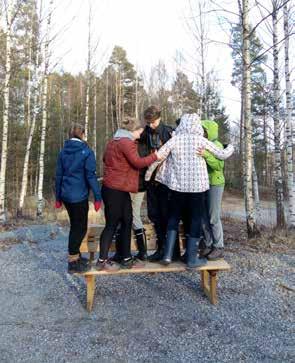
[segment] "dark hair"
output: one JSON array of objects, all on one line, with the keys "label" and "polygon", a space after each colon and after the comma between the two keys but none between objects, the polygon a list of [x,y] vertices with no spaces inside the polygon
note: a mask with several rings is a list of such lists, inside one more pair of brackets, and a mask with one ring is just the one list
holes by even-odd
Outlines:
[{"label": "dark hair", "polygon": [[82,139],[82,136],[85,132],[85,128],[81,124],[75,123],[74,125],[73,123],[69,131],[69,137],[72,138],[77,138]]},{"label": "dark hair", "polygon": [[161,111],[159,107],[155,106],[149,106],[144,112],[144,118],[147,123],[150,123],[156,120],[161,117]]},{"label": "dark hair", "polygon": [[142,128],[141,122],[137,119],[132,117],[127,116],[125,117],[124,117],[121,123],[121,128],[131,132],[139,129]]}]

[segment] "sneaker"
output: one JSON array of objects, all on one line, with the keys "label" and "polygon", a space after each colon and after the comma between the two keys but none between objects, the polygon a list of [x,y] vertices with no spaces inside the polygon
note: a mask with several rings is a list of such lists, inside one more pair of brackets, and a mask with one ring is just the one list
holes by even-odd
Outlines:
[{"label": "sneaker", "polygon": [[134,256],[134,258],[142,261],[146,261],[148,260],[148,256],[147,253],[144,253],[138,252],[138,254]]},{"label": "sneaker", "polygon": [[70,274],[79,273],[83,273],[89,271],[90,271],[90,266],[86,265],[81,261],[83,260],[79,259],[78,260],[70,262],[68,262],[68,273]]},{"label": "sneaker", "polygon": [[199,258],[207,258],[207,256],[211,253],[212,249],[213,248],[206,247],[199,250]]},{"label": "sneaker", "polygon": [[133,257],[131,257],[127,259],[123,259],[121,262],[121,267],[125,269],[138,268],[142,268],[146,265],[143,262]]},{"label": "sneaker", "polygon": [[106,271],[110,272],[119,270],[120,269],[120,265],[112,261],[107,259],[108,260],[102,260],[98,259],[96,264],[95,269],[98,271]]},{"label": "sneaker", "polygon": [[211,261],[221,259],[225,256],[224,255],[223,248],[215,248],[213,247],[212,251],[207,255],[207,259],[210,261],[211,259]]},{"label": "sneaker", "polygon": [[156,250],[152,255],[148,256],[148,261],[151,262],[160,262],[158,261],[162,260],[163,256],[164,255],[163,250]]},{"label": "sneaker", "polygon": [[79,258],[82,264],[83,262],[84,265],[88,265],[90,261],[88,261],[90,260],[84,257],[80,254],[80,257]]}]

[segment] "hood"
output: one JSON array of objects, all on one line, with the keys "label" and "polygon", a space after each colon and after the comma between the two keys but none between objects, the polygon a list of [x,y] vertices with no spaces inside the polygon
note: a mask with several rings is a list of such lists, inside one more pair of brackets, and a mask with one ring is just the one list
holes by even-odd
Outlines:
[{"label": "hood", "polygon": [[201,122],[202,126],[207,132],[208,136],[208,140],[210,141],[214,141],[218,139],[218,123],[212,120],[202,120]]},{"label": "hood", "polygon": [[200,122],[200,118],[198,114],[185,114],[181,117],[179,125],[175,130],[175,135],[185,133],[196,134],[200,136],[203,136],[204,132],[202,126]]},{"label": "hood", "polygon": [[88,147],[86,143],[82,141],[70,139],[71,140],[66,140],[64,144],[64,152],[68,154],[76,153],[77,152],[87,148]]},{"label": "hood", "polygon": [[132,133],[124,129],[118,129],[115,133],[113,138],[116,140],[118,140],[122,138],[126,138],[130,139],[134,141],[134,137],[133,137]]}]

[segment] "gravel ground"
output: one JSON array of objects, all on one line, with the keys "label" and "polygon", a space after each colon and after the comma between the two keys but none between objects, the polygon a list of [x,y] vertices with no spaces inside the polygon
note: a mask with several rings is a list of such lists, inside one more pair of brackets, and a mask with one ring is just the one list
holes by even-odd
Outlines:
[{"label": "gravel ground", "polygon": [[113,276],[97,278],[97,287],[93,312],[89,315],[84,309],[86,293],[84,279],[66,274],[66,249],[67,229],[53,225],[23,227],[10,232],[0,233],[0,242],[9,239],[22,241],[0,251],[0,307],[0,362],[34,362],[38,363],[55,362],[231,362],[295,362],[294,291],[286,289],[295,287],[295,274],[294,251],[265,252],[231,242],[227,247],[226,258],[233,267],[232,272],[219,274],[219,304],[213,307],[201,291],[199,274],[195,273]]}]

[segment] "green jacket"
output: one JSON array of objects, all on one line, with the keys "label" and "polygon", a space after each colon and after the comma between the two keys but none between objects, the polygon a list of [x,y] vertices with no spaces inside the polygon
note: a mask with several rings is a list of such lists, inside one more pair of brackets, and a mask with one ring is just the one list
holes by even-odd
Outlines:
[{"label": "green jacket", "polygon": [[[205,150],[204,157],[206,161],[208,170],[209,177],[209,181],[210,185],[217,186],[224,186],[225,182],[224,173],[224,161],[218,159],[212,154],[209,151]],[[208,136],[208,140],[212,142],[217,146],[223,149],[223,145],[218,141],[218,125],[215,121],[209,120],[201,120],[203,129],[207,131]]]}]

